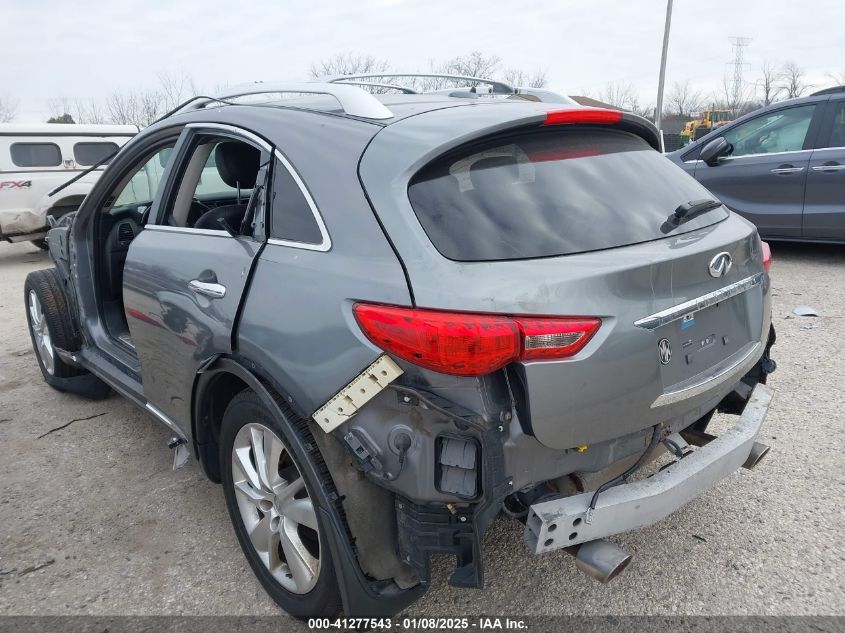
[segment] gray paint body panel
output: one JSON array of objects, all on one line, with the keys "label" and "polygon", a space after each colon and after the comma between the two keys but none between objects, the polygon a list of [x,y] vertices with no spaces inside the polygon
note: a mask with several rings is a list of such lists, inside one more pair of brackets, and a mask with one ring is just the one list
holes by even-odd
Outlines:
[{"label": "gray paint body panel", "polygon": [[[326,224],[332,244],[330,251],[322,252],[268,243],[257,263],[250,293],[245,302],[237,334],[237,352],[257,363],[278,380],[303,415],[309,416],[381,354],[363,335],[355,323],[351,310],[354,299],[410,306],[411,299],[402,267],[377,221],[359,183],[357,161],[378,126],[325,116],[317,129],[313,124],[313,114],[293,112],[288,126],[277,126],[278,136],[272,140],[300,174]],[[312,125],[304,125],[307,116]]]}]

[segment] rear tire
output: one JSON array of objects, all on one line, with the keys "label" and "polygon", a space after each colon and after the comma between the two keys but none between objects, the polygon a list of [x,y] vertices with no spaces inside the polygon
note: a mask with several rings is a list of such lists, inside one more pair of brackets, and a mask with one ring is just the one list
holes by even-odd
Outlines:
[{"label": "rear tire", "polygon": [[227,506],[237,539],[253,571],[271,598],[289,614],[300,619],[333,617],[341,611],[341,601],[332,557],[320,506],[322,495],[314,494],[322,484],[315,480],[313,473],[321,473],[320,457],[306,452],[295,421],[277,418],[254,391],[247,390],[234,397],[223,416],[219,441],[222,482]]}]

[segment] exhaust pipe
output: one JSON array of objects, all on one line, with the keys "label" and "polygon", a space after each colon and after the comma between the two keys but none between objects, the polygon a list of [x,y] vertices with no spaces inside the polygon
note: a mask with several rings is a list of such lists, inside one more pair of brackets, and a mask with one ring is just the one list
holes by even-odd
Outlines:
[{"label": "exhaust pipe", "polygon": [[603,539],[599,539],[564,549],[576,558],[576,567],[593,578],[604,584],[609,582],[623,571],[632,560],[632,555],[623,550],[614,544]]},{"label": "exhaust pipe", "polygon": [[751,470],[767,455],[770,450],[768,445],[758,442],[754,442],[754,443],[748,457],[743,465],[744,468]]}]

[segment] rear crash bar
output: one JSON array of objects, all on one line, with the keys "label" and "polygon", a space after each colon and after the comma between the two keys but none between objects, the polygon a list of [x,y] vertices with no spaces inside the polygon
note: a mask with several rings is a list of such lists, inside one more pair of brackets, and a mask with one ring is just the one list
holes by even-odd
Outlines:
[{"label": "rear crash bar", "polygon": [[530,507],[524,534],[525,543],[535,555],[588,542],[656,523],[714,486],[720,481],[750,461],[751,453],[759,448],[755,441],[767,413],[774,391],[762,383],[756,385],[737,423],[723,434],[647,479],[611,488],[600,495],[588,523],[587,512],[593,493],[589,492],[564,498],[536,503]]}]

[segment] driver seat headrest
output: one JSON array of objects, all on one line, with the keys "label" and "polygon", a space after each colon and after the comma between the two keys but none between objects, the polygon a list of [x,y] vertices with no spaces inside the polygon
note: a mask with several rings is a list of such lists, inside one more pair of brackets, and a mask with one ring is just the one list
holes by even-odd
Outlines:
[{"label": "driver seat headrest", "polygon": [[226,141],[218,144],[215,150],[215,160],[218,172],[224,183],[233,188],[252,189],[255,185],[259,169],[260,159],[260,151],[246,143],[234,141]]}]

